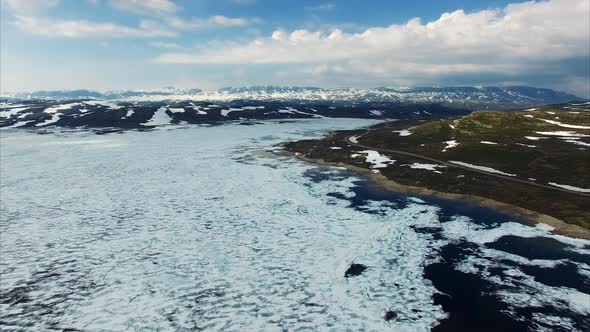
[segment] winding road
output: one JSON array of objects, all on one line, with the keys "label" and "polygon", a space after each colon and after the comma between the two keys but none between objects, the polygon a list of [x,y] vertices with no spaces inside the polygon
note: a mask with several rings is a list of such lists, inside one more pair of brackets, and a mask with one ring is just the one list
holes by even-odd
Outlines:
[{"label": "winding road", "polygon": [[[500,174],[488,172],[478,169],[468,167],[456,164],[450,162],[429,157],[412,153],[399,150],[378,148],[373,147],[358,143],[358,140],[372,131],[372,129],[368,129],[360,135],[349,136],[345,138],[345,143],[349,144],[356,147],[373,150],[380,152],[384,152],[412,157],[440,164],[450,168],[452,167],[478,173],[509,181],[517,182],[529,185],[546,189],[554,190],[586,197],[590,197],[590,194],[580,192],[542,184],[522,179],[506,176]],[[352,139],[354,136],[356,144]]]}]

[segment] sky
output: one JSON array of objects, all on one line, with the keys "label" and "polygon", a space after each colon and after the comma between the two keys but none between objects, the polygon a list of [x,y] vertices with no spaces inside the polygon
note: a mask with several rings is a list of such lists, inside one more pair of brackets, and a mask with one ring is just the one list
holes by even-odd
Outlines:
[{"label": "sky", "polygon": [[214,89],[230,86],[266,85],[336,87],[421,86],[524,85],[551,88],[590,98],[590,0],[507,1],[499,0],[358,0],[327,1],[304,0],[0,0],[0,91],[5,92],[70,89],[118,90],[123,89],[154,89],[164,87]]}]

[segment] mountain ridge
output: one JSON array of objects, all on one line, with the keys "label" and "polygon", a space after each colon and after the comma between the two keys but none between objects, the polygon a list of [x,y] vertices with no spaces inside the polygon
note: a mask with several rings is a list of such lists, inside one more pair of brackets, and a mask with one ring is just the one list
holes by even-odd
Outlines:
[{"label": "mountain ridge", "polygon": [[550,89],[524,86],[475,86],[429,87],[388,87],[366,88],[331,88],[284,86],[251,86],[249,87],[227,87],[216,90],[206,91],[199,89],[182,89],[169,87],[160,89],[148,90],[116,90],[102,92],[86,89],[22,92],[2,95],[2,99],[13,100],[34,100],[38,99],[69,100],[86,99],[132,101],[164,101],[168,100],[177,101],[183,100],[200,101],[221,101],[256,100],[285,101],[304,101],[342,103],[360,103],[377,102],[400,103],[437,103],[465,108],[498,108],[505,109],[514,107],[531,106],[562,103],[584,99],[571,94]]}]

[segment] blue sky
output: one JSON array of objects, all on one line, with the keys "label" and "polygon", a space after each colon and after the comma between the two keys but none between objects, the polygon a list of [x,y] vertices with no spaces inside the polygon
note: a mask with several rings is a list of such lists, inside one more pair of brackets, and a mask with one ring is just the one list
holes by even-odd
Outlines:
[{"label": "blue sky", "polygon": [[531,2],[468,0],[392,1],[234,0],[1,0],[1,91],[87,88],[101,90],[128,89],[148,89],[170,86],[211,89],[228,86],[265,85],[296,85],[334,87],[524,84],[559,89],[590,98],[590,2],[586,0],[554,0]]}]

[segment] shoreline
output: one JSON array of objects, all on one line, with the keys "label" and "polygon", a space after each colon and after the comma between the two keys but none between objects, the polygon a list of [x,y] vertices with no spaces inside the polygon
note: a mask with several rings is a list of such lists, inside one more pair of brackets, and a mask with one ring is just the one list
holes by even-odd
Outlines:
[{"label": "shoreline", "polygon": [[299,153],[293,152],[286,150],[280,150],[272,153],[284,156],[291,156],[309,164],[329,166],[343,167],[350,171],[357,173],[366,177],[385,190],[406,194],[411,194],[427,196],[443,199],[460,201],[493,209],[519,219],[532,226],[539,224],[546,224],[553,228],[552,233],[575,238],[590,240],[590,230],[574,224],[570,224],[549,215],[527,209],[511,204],[498,201],[481,196],[469,194],[461,194],[444,192],[422,187],[403,185],[396,182],[379,173],[374,173],[368,169],[340,162],[327,162],[321,159],[314,159],[303,156]]}]

